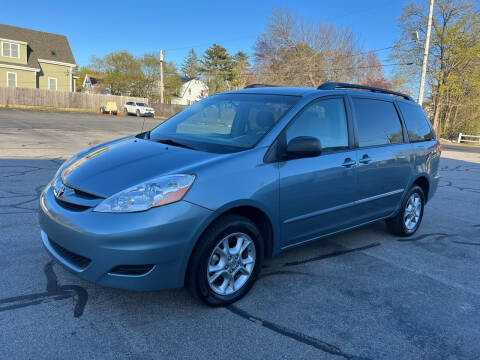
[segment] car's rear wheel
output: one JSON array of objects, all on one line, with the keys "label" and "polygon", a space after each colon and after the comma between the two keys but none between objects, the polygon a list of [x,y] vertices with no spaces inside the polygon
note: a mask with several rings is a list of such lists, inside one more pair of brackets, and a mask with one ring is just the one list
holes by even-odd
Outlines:
[{"label": "car's rear wheel", "polygon": [[187,286],[193,295],[211,306],[225,306],[238,300],[248,292],[257,278],[264,254],[263,240],[259,231],[255,224],[245,217],[237,215],[228,215],[221,218],[208,228],[200,240],[191,257],[187,277]]},{"label": "car's rear wheel", "polygon": [[400,210],[396,216],[386,221],[389,231],[395,235],[405,237],[413,235],[418,229],[421,223],[423,217],[425,198],[423,191],[420,187],[415,185],[410,190],[404,199]]}]

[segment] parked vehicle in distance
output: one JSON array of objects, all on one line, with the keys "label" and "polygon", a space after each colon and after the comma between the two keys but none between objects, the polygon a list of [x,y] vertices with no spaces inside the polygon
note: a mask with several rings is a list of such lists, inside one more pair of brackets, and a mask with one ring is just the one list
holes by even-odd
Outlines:
[{"label": "parked vehicle in distance", "polygon": [[102,100],[100,108],[100,114],[102,114],[117,115],[118,113],[117,105],[116,102],[112,101]]},{"label": "parked vehicle in distance", "polygon": [[155,113],[154,109],[148,106],[146,103],[130,101],[125,104],[124,109],[126,115],[136,115],[137,117],[144,116],[150,116],[154,117]]},{"label": "parked vehicle in distance", "polygon": [[49,253],[68,269],[84,279],[105,286],[137,290],[157,290],[187,286],[194,295],[212,306],[226,305],[237,300],[249,291],[257,277],[264,259],[296,246],[380,220],[385,220],[391,232],[397,236],[410,236],[417,231],[422,220],[425,205],[436,192],[439,176],[440,144],[422,109],[407,95],[381,89],[341,83],[325,83],[317,89],[250,86],[244,89],[215,95],[196,103],[150,131],[112,141],[80,152],[65,162],[41,194],[39,217],[42,241]]}]

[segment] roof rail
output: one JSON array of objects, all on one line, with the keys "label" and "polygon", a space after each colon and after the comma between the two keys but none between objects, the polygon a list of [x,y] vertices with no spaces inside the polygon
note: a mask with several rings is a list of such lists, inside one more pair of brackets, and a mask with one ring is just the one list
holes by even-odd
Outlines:
[{"label": "roof rail", "polygon": [[278,87],[278,85],[259,84],[251,84],[246,86],[245,85],[244,89],[252,88],[256,88],[271,87]]},{"label": "roof rail", "polygon": [[409,95],[398,92],[380,88],[362,85],[353,84],[337,82],[326,82],[322,84],[316,89],[323,90],[348,89],[354,89],[365,90],[379,93],[388,94],[396,96],[401,97],[407,100],[414,101]]}]

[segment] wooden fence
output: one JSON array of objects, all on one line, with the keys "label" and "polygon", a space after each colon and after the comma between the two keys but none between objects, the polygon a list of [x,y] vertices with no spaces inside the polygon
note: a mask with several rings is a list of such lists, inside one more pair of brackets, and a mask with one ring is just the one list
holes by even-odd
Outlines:
[{"label": "wooden fence", "polygon": [[158,116],[168,118],[179,112],[187,107],[186,105],[165,104],[158,104],[154,103],[149,105],[155,110],[155,114]]},{"label": "wooden fence", "polygon": [[124,105],[127,101],[139,101],[147,103],[148,99],[134,97],[109,95],[105,94],[95,94],[67,92],[56,91],[44,89],[30,88],[16,88],[0,87],[0,105],[11,105],[40,106],[62,108],[90,109],[99,110],[102,100],[112,101],[116,102],[118,109],[123,111]]}]

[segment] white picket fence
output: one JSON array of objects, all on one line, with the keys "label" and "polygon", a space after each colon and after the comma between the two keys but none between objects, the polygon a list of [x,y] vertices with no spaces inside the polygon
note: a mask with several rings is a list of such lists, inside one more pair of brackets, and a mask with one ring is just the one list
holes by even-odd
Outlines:
[{"label": "white picket fence", "polygon": [[[480,136],[474,135],[468,135],[460,133],[459,134],[458,139],[458,143],[465,142],[476,143],[480,144]],[[473,138],[478,140],[471,140],[468,138]],[[466,138],[468,139],[463,139]]]}]

